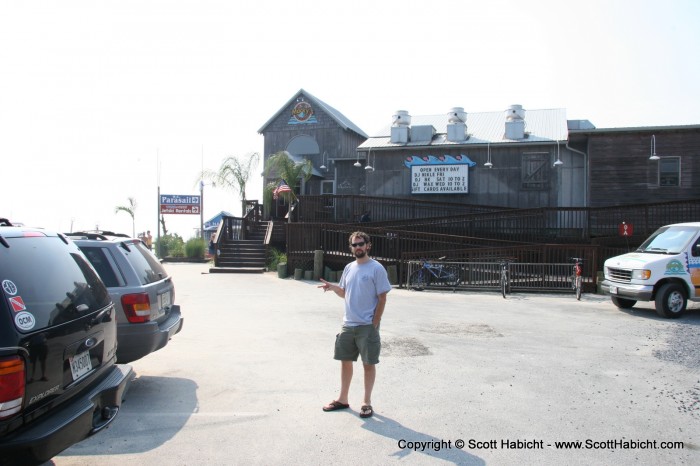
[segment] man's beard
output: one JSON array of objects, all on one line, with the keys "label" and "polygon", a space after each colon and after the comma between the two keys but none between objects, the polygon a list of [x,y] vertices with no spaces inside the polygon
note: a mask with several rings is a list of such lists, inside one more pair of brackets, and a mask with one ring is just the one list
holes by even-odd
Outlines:
[{"label": "man's beard", "polygon": [[358,258],[362,258],[366,256],[367,254],[368,253],[364,250],[356,250],[354,253],[355,257]]}]

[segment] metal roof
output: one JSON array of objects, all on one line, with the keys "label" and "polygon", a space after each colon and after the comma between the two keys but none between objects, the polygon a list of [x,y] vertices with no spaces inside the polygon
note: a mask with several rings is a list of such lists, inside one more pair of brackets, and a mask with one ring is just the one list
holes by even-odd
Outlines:
[{"label": "metal roof", "polygon": [[526,137],[522,139],[505,139],[505,132],[506,115],[504,111],[494,112],[467,113],[467,140],[459,142],[447,141],[448,114],[434,115],[411,115],[411,126],[429,125],[435,127],[436,133],[431,141],[410,141],[405,144],[390,142],[391,125],[387,125],[359,146],[357,149],[427,146],[456,146],[494,144],[523,144],[549,142],[567,141],[568,129],[565,109],[545,109],[543,110],[526,110],[524,119]]},{"label": "metal roof", "polygon": [[303,89],[301,89],[274,114],[258,131],[261,135],[267,127],[286,109],[301,96],[307,98],[310,102],[319,107],[341,126],[343,129],[352,131],[367,139],[368,135],[340,112],[331,106],[312,95]]}]

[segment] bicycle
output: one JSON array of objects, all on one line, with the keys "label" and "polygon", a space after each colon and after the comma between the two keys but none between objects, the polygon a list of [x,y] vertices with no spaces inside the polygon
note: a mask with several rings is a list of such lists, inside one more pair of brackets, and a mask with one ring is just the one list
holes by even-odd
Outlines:
[{"label": "bicycle", "polygon": [[503,298],[506,299],[506,294],[510,294],[511,289],[510,282],[509,264],[512,262],[506,258],[499,263],[501,270],[500,277],[500,281],[499,283]]},{"label": "bicycle", "polygon": [[581,299],[583,277],[582,276],[582,266],[584,258],[573,257],[569,259],[574,262],[572,270],[571,281],[572,289],[574,290],[577,300]]},{"label": "bicycle", "polygon": [[[456,267],[446,264],[439,263],[435,264],[425,260],[420,263],[420,268],[412,273],[409,279],[409,288],[418,291],[422,291],[432,283],[441,283],[454,288],[460,283],[459,273]],[[442,257],[437,260],[442,261],[446,257]]]}]

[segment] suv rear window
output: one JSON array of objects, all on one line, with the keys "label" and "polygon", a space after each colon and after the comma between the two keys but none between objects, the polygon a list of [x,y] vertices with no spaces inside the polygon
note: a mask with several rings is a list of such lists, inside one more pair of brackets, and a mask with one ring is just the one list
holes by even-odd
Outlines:
[{"label": "suv rear window", "polygon": [[60,324],[99,310],[109,305],[111,301],[108,292],[94,270],[76,248],[70,254],[66,253],[67,245],[58,237],[33,236],[29,237],[7,238],[10,248],[0,248],[0,281],[7,304],[15,313],[26,312],[30,314],[34,323],[18,330],[27,332]]},{"label": "suv rear window", "polygon": [[131,251],[126,254],[128,260],[136,272],[141,284],[145,285],[159,281],[167,277],[168,275],[165,269],[155,256],[153,255],[141,241],[135,241],[122,243]]},{"label": "suv rear window", "polygon": [[86,246],[80,248],[90,262],[95,268],[107,287],[114,287],[125,286],[125,281],[114,271],[118,270],[116,263],[109,249],[105,247],[92,247]]}]

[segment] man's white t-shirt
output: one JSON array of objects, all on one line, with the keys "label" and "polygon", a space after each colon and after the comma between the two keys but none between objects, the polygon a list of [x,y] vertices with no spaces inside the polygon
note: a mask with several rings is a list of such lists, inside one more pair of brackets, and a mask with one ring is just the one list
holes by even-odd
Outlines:
[{"label": "man's white t-shirt", "polygon": [[386,270],[378,261],[371,259],[367,262],[360,264],[356,261],[349,263],[344,270],[338,285],[345,290],[345,313],[343,322],[345,326],[371,325],[380,294],[389,292],[392,288]]}]

